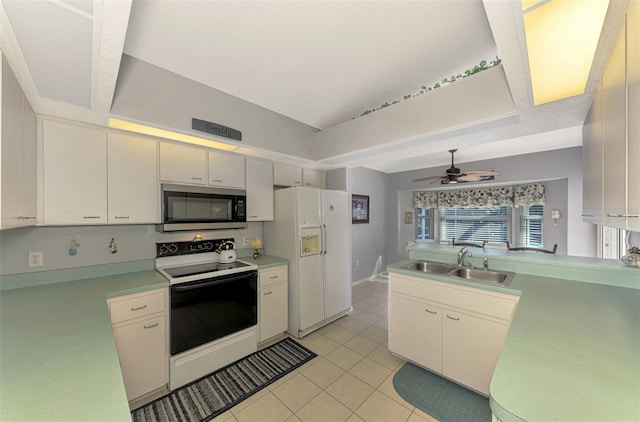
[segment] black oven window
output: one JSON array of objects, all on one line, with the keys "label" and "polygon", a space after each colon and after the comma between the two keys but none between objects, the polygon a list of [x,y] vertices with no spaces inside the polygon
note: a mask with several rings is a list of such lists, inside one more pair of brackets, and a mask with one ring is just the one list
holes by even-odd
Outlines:
[{"label": "black oven window", "polygon": [[257,323],[257,271],[252,271],[247,273],[236,274],[188,283],[179,284],[171,286],[171,356],[258,324]]}]

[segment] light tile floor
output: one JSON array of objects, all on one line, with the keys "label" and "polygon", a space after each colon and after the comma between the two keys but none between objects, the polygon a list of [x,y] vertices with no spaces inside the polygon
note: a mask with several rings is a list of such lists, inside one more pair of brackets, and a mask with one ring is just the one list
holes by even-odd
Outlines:
[{"label": "light tile floor", "polygon": [[392,355],[387,347],[388,282],[367,281],[353,286],[352,297],[354,312],[297,341],[318,354],[316,358],[214,419],[217,422],[269,422],[296,421],[309,422],[313,421],[332,422],[337,421],[394,422],[398,421],[417,422],[437,422],[435,419],[406,402],[396,393],[392,381],[395,373],[404,361]]}]

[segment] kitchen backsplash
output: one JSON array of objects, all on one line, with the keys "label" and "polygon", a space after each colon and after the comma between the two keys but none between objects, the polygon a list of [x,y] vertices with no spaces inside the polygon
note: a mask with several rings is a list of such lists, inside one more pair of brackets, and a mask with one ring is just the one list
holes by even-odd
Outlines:
[{"label": "kitchen backsplash", "polygon": [[[155,242],[165,242],[192,240],[196,232],[185,232],[163,233],[156,232],[153,225],[126,225],[119,226],[109,225],[107,226],[81,226],[35,227],[23,228],[0,231],[0,275],[7,275],[124,262],[155,258]],[[242,244],[244,236],[250,242],[256,235],[263,239],[262,222],[253,222],[246,229],[232,230],[201,231],[202,239],[234,238],[238,249],[250,247]],[[29,266],[29,252],[42,252],[42,266]],[[75,245],[71,244],[75,238]]]}]

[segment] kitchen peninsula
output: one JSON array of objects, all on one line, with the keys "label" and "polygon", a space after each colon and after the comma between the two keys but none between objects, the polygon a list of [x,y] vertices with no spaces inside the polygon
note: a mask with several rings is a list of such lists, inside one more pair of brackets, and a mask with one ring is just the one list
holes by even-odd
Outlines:
[{"label": "kitchen peninsula", "polygon": [[[131,417],[106,300],[169,287],[169,281],[153,268],[153,259],[123,263],[0,277],[0,421],[41,421],[48,420],[71,421],[130,421]],[[286,260],[271,256],[254,259],[246,251],[241,259],[258,266],[259,270],[270,270],[288,264]]]},{"label": "kitchen peninsula", "polygon": [[[496,250],[474,249],[470,262],[476,267],[482,267],[483,258],[488,258],[490,270],[516,272],[510,285],[503,287],[456,279],[445,275],[419,273],[401,268],[408,260],[387,266],[391,274],[389,288],[393,290],[394,274],[425,278],[473,288],[520,296],[491,382],[489,395],[492,412],[500,421],[542,420],[640,420],[640,307],[640,271],[625,267],[618,261],[556,256]],[[423,244],[408,248],[411,260],[426,260],[455,265],[459,247]]]}]

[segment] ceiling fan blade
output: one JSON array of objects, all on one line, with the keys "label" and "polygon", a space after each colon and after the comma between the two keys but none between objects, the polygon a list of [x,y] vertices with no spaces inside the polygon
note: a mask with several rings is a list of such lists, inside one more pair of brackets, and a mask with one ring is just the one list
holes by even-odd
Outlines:
[{"label": "ceiling fan blade", "polygon": [[424,181],[429,180],[436,179],[440,179],[444,176],[432,176],[428,177],[420,178],[412,180],[414,182]]},{"label": "ceiling fan blade", "polygon": [[434,179],[436,180],[431,181],[430,184],[441,183],[449,178],[445,176],[446,177],[439,177]]},{"label": "ceiling fan blade", "polygon": [[464,175],[476,175],[483,176],[500,175],[500,172],[496,170],[472,170],[470,171],[466,171],[465,170]]},{"label": "ceiling fan blade", "polygon": [[468,174],[458,177],[458,180],[466,182],[476,181],[480,181],[483,180],[484,175],[469,174]]}]

